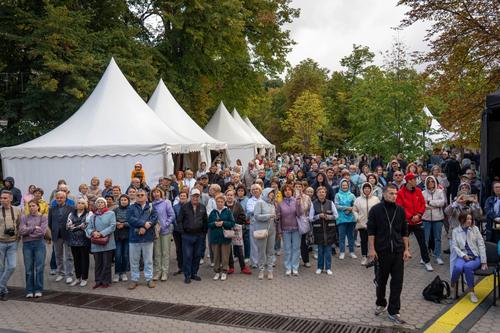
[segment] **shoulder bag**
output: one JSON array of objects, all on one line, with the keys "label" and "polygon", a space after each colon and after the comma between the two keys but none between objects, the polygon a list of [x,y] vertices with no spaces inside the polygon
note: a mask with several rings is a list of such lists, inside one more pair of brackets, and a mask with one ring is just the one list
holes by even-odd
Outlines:
[{"label": "shoulder bag", "polygon": [[[224,238],[231,239],[235,238],[236,235],[234,230],[232,229],[223,229],[223,234]],[[223,221],[220,218],[219,212],[216,209],[215,211],[217,215],[217,220],[219,221]]]},{"label": "shoulder bag", "polygon": [[[91,243],[97,245],[102,246],[106,246],[109,241],[109,234],[108,236],[104,236],[102,237],[96,238],[93,236],[91,236]],[[97,231],[96,228],[96,215],[93,216],[93,220],[94,226],[93,231]]]}]

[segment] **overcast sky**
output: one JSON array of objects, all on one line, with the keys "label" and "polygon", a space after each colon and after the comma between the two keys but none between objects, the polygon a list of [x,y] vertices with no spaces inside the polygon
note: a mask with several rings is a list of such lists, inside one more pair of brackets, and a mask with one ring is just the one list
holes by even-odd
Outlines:
[{"label": "overcast sky", "polygon": [[[292,66],[307,58],[312,58],[322,66],[331,70],[341,70],[340,59],[351,53],[353,44],[367,45],[376,56],[375,63],[380,65],[384,62],[380,52],[390,49],[392,43],[397,36],[397,32],[391,29],[398,26],[408,7],[396,6],[398,0],[292,0],[292,7],[301,9],[300,17],[291,24],[285,27],[291,31],[291,38],[297,43],[289,54],[288,59]],[[410,52],[428,50],[427,44],[423,41],[428,23],[418,23],[399,32],[399,39],[407,45]]]}]

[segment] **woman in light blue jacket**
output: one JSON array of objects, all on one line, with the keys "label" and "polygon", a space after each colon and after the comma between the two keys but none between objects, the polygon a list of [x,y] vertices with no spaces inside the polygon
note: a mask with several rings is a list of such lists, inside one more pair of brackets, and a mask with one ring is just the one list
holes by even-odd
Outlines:
[{"label": "woman in light blue jacket", "polygon": [[258,277],[261,281],[264,277],[264,272],[267,267],[268,276],[269,281],[273,279],[274,248],[276,233],[276,210],[274,202],[275,194],[274,190],[271,188],[265,188],[262,194],[262,200],[258,200],[255,204],[253,212],[254,224],[254,230],[260,230],[264,229],[268,230],[268,236],[262,239],[255,239],[255,240],[257,246],[259,273]]},{"label": "woman in light blue jacket", "polygon": [[343,179],[340,183],[339,191],[335,197],[335,206],[339,214],[339,216],[336,222],[339,233],[339,250],[340,252],[339,259],[343,260],[345,256],[345,239],[347,235],[350,255],[355,260],[357,257],[354,252],[354,229],[356,224],[356,220],[352,210],[356,198],[349,189],[349,180]]},{"label": "woman in light blue jacket", "polygon": [[[105,199],[101,197],[95,200],[96,210],[94,214],[88,217],[88,225],[86,229],[86,236],[91,239],[91,251],[94,255],[95,267],[95,284],[93,289],[102,288],[108,288],[111,284],[112,272],[111,274],[112,256],[116,246],[115,247],[114,233],[116,225],[116,218],[115,213],[107,208],[107,203]],[[104,245],[95,244],[94,239],[102,238],[107,236],[109,239]]]}]

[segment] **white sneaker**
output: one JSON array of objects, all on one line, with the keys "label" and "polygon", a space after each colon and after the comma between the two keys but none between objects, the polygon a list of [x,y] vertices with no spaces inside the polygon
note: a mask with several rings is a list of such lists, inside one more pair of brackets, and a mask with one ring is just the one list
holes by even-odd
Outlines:
[{"label": "white sneaker", "polygon": [[309,262],[308,262],[304,264],[305,267],[310,268],[311,267],[311,263]]},{"label": "white sneaker", "polygon": [[326,271],[327,275],[331,275],[329,276],[333,275],[333,274],[332,270],[329,269]]},{"label": "white sneaker", "polygon": [[321,269],[317,269],[315,272],[315,274],[319,275],[320,273],[321,275],[322,271]]},{"label": "white sneaker", "polygon": [[204,259],[200,259],[200,265],[203,265],[204,263]]},{"label": "white sneaker", "polygon": [[360,247],[361,245],[362,244],[358,241],[355,241],[355,245],[356,247]]},{"label": "white sneaker", "polygon": [[65,282],[67,283],[65,284],[71,284],[73,282],[73,278],[69,277],[67,277]]},{"label": "white sneaker", "polygon": [[259,271],[258,278],[259,280],[263,280],[264,276],[264,271]]},{"label": "white sneaker", "polygon": [[85,287],[87,284],[88,283],[87,280],[82,280],[80,283],[80,287]]},{"label": "white sneaker", "polygon": [[78,279],[76,279],[72,282],[71,282],[70,286],[73,287],[80,283],[80,280]]},{"label": "white sneaker", "polygon": [[291,276],[292,273],[291,270],[286,270],[285,275],[287,276]]},{"label": "white sneaker", "polygon": [[62,281],[64,277],[60,275],[58,275],[55,280],[57,282],[58,282]]},{"label": "white sneaker", "polygon": [[432,272],[434,270],[431,264],[429,263],[431,262],[425,264],[425,268],[428,272]]},{"label": "white sneaker", "polygon": [[470,295],[470,299],[472,303],[477,303],[478,301],[478,299],[475,293],[473,292],[471,292]]},{"label": "white sneaker", "polygon": [[444,261],[440,258],[438,258],[440,257],[436,258],[436,263],[439,265],[444,265]]},{"label": "white sneaker", "polygon": [[210,267],[214,267],[215,265],[215,263],[211,262],[210,265]]},{"label": "white sneaker", "polygon": [[350,254],[351,258],[356,259],[358,258],[355,253],[351,252]]},{"label": "white sneaker", "polygon": [[40,292],[36,292],[34,295],[35,299],[36,298],[42,297],[42,293]]},{"label": "white sneaker", "polygon": [[220,273],[216,273],[213,278],[213,280],[218,280],[220,277]]},{"label": "white sneaker", "polygon": [[221,281],[225,281],[227,278],[227,274],[226,273],[222,273],[220,277],[220,278]]},{"label": "white sneaker", "polygon": [[245,264],[247,264],[251,261],[250,260],[249,258],[245,258],[244,260]]},{"label": "white sneaker", "polygon": [[128,281],[128,278],[126,274],[121,274],[120,276],[122,281],[124,282]]},{"label": "white sneaker", "polygon": [[346,253],[342,252],[339,254],[339,258],[340,260],[344,260],[345,256],[345,254]]},{"label": "white sneaker", "polygon": [[425,261],[424,263],[423,259],[421,259],[420,262],[421,265],[425,265]]},{"label": "white sneaker", "polygon": [[26,296],[26,298],[33,298],[34,297],[33,293],[28,293]]},{"label": "white sneaker", "polygon": [[319,254],[315,253],[314,252],[313,257],[316,261],[318,259],[318,255]]},{"label": "white sneaker", "polygon": [[295,270],[293,270],[292,273],[293,276],[298,276],[299,274],[299,272]]},{"label": "white sneaker", "polygon": [[368,261],[366,256],[363,256],[361,261],[361,265],[366,266],[367,262]]},{"label": "white sneaker", "polygon": [[114,274],[113,281],[114,283],[118,283],[120,278],[120,277],[117,273],[115,276]]}]

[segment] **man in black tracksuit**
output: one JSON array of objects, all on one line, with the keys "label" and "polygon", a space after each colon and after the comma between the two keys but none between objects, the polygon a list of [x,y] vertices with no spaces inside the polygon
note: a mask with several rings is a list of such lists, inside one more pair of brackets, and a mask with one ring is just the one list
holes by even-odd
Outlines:
[{"label": "man in black tracksuit", "polygon": [[[389,319],[398,324],[404,324],[405,322],[400,316],[399,312],[400,308],[400,297],[403,285],[404,267],[404,262],[410,258],[408,238],[408,226],[404,209],[396,204],[397,189],[394,185],[390,184],[384,188],[384,198],[382,202],[376,205],[370,210],[368,218],[367,226],[369,245],[369,259],[378,261],[377,295],[375,315],[379,315],[387,308]],[[391,276],[389,301],[388,306],[385,295],[386,291],[386,286],[389,275]]]}]

